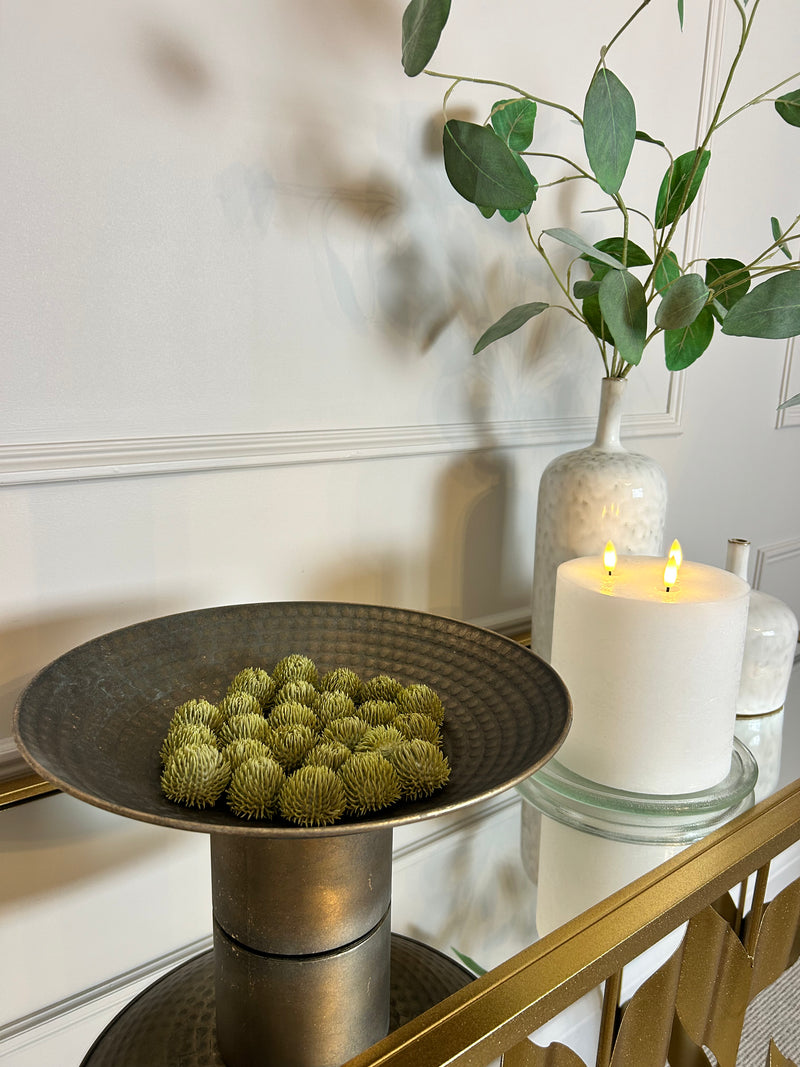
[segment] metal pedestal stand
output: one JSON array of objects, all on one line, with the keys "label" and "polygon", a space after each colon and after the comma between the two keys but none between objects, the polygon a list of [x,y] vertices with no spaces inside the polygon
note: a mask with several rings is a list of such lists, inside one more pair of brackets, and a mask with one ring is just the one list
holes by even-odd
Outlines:
[{"label": "metal pedestal stand", "polygon": [[[246,604],[174,615],[119,630],[74,649],[42,671],[22,695],[15,719],[15,734],[22,753],[41,774],[72,795],[122,815],[211,835],[214,936],[213,958],[198,957],[153,986],[115,1020],[86,1057],[86,1066],[200,1067],[336,1067],[385,1035],[393,1019],[403,1021],[430,1005],[412,995],[415,984],[427,985],[437,1002],[469,979],[466,971],[428,948],[390,937],[392,827],[449,812],[501,793],[541,767],[559,747],[569,726],[570,702],[559,676],[527,649],[490,631],[427,614],[380,607],[326,603]],[[346,664],[363,677],[389,673],[405,684],[422,681],[437,690],[446,708],[444,747],[453,772],[442,793],[367,817],[318,828],[302,828],[277,820],[244,822],[220,806],[202,812],[171,805],[159,792],[158,751],[174,707],[194,695],[219,700],[232,676],[244,666],[269,665],[296,651],[311,657],[322,672]]]}]

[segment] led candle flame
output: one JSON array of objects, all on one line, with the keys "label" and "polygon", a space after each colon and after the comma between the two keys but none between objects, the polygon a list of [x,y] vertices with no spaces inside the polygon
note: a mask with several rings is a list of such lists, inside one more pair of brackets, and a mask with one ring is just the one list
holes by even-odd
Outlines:
[{"label": "led candle flame", "polygon": [[675,539],[670,547],[668,555],[670,558],[674,558],[677,568],[679,569],[681,565],[683,556],[681,546],[679,541]]},{"label": "led candle flame", "polygon": [[617,554],[613,543],[610,539],[605,546],[603,558],[604,567],[608,570],[608,574],[611,575],[617,561]]},{"label": "led candle flame", "polygon": [[670,592],[670,588],[675,582],[677,578],[679,564],[677,558],[671,554],[664,571],[664,583],[666,588],[666,592]]}]

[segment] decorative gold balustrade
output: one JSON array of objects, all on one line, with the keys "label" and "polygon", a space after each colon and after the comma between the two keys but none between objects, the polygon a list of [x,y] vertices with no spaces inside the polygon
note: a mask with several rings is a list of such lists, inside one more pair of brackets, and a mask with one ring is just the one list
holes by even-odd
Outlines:
[{"label": "decorative gold balustrade", "polygon": [[[349,1067],[485,1067],[502,1055],[504,1067],[588,1067],[576,1053],[557,1043],[543,1050],[527,1039],[531,1033],[590,990],[606,983],[596,1067],[663,1067],[669,1056],[670,1067],[710,1067],[705,1045],[721,1067],[734,1067],[747,1005],[800,957],[800,879],[764,905],[770,860],[800,839],[800,779],[539,941],[347,1063]],[[622,966],[688,921],[682,946],[643,984],[621,1011],[618,1006]],[[767,1067],[796,1067],[772,1041],[761,1062]],[[757,871],[749,914],[743,915],[748,878]],[[739,885],[738,906],[728,892]]]}]

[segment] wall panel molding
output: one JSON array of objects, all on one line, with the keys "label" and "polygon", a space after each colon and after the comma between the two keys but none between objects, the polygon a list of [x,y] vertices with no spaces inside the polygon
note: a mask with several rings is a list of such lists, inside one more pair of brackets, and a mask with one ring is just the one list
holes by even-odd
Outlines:
[{"label": "wall panel molding", "polygon": [[[150,437],[0,445],[0,485],[17,485],[154,475],[421,456],[470,451],[529,447],[585,441],[593,435],[596,420],[591,415],[564,419],[541,419],[421,426],[375,427],[334,430],[288,431],[261,433]],[[623,419],[623,433],[629,438],[680,434],[683,390],[682,375],[672,375],[664,412],[632,414]]]},{"label": "wall panel molding", "polygon": [[[800,368],[800,360],[794,361],[794,354],[796,338],[790,338],[787,343],[784,358],[778,403],[781,404],[800,391],[800,376],[797,372]],[[777,412],[776,428],[780,429],[800,426],[800,404]],[[793,362],[795,367],[795,372],[793,376]]]}]

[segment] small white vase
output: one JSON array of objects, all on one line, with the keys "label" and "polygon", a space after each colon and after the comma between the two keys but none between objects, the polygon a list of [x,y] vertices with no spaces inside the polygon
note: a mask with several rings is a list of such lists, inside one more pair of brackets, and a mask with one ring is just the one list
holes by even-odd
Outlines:
[{"label": "small white vase", "polygon": [[547,466],[541,477],[538,499],[533,586],[532,649],[549,663],[551,653],[553,613],[557,567],[566,560],[602,552],[608,540],[612,540],[619,554],[658,555],[662,552],[667,500],[667,482],[662,468],[651,457],[627,451],[620,441],[622,404],[626,383],[625,379],[605,378],[602,383],[599,415],[595,440],[587,447],[561,455]]},{"label": "small white vase", "polygon": [[[780,778],[784,706],[798,643],[798,620],[789,606],[777,598],[752,588],[749,595],[748,623],[737,702],[735,735],[750,749],[758,764],[759,775],[755,791],[756,802],[773,793]],[[743,539],[729,539],[725,568],[747,581],[750,542]]]}]

